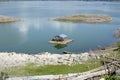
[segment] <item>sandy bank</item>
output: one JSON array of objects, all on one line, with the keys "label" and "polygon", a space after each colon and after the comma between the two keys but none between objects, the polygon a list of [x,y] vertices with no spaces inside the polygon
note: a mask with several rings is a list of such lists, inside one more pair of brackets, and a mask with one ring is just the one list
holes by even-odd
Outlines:
[{"label": "sandy bank", "polygon": [[53,40],[49,41],[49,43],[54,44],[65,44],[69,43],[73,41],[72,39],[64,39],[64,41],[51,41]]},{"label": "sandy bank", "polygon": [[47,65],[49,64],[54,65],[65,64],[69,65],[81,63],[87,60],[92,59],[100,59],[98,58],[103,57],[109,54],[105,53],[107,54],[101,53],[102,54],[89,53],[85,52],[87,53],[73,54],[53,54],[46,52],[38,54],[31,55],[27,54],[20,54],[16,53],[12,52],[14,53],[0,53],[0,65],[1,65],[0,67],[8,67],[19,66],[23,66],[28,63],[35,63],[39,65]]},{"label": "sandy bank", "polygon": [[112,20],[112,17],[108,16],[109,15],[97,14],[77,14],[79,15],[74,15],[62,17],[56,18],[52,20],[64,22],[67,22],[80,23],[97,23],[108,22]]},{"label": "sandy bank", "polygon": [[7,23],[12,22],[21,21],[19,19],[11,17],[5,16],[0,15],[0,23]]}]

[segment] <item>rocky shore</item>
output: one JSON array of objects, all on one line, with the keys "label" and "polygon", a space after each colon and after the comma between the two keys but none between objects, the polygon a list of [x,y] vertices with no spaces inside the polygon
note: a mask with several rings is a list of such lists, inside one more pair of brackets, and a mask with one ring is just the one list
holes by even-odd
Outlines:
[{"label": "rocky shore", "polygon": [[108,22],[112,20],[112,17],[108,16],[109,15],[99,14],[78,14],[76,15],[67,16],[63,17],[59,17],[52,20],[56,21],[67,22],[80,23],[97,23]]},{"label": "rocky shore", "polygon": [[48,64],[55,65],[61,65],[59,64],[72,65],[82,63],[85,61],[89,60],[90,59],[99,59],[100,57],[104,57],[108,55],[109,55],[109,53],[105,53],[104,55],[104,53],[98,54],[93,53],[89,53],[85,52],[87,53],[72,54],[53,54],[46,52],[38,54],[32,54],[34,55],[30,54],[26,54],[20,53],[22,54],[18,53],[20,54],[14,52],[10,53],[4,52],[5,53],[0,53],[0,67],[10,67],[19,66],[23,66],[27,64],[28,63],[35,63],[42,66],[43,65],[50,65]]},{"label": "rocky shore", "polygon": [[12,22],[21,21],[19,19],[11,17],[5,16],[0,15],[0,23],[7,23]]}]

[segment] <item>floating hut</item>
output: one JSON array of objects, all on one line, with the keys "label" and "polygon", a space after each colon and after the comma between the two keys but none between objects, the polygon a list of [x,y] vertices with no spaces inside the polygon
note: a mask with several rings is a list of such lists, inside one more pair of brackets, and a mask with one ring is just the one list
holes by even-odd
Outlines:
[{"label": "floating hut", "polygon": [[66,44],[73,41],[72,39],[66,39],[67,35],[63,34],[61,34],[56,36],[50,41],[49,42],[49,43],[56,44]]}]

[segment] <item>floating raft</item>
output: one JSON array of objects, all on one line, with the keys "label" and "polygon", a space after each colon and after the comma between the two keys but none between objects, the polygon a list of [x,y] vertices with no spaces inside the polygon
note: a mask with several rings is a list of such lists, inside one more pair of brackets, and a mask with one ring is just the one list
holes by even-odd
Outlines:
[{"label": "floating raft", "polygon": [[73,41],[72,39],[64,39],[64,41],[51,41],[53,40],[49,41],[49,43],[56,44],[66,44]]}]

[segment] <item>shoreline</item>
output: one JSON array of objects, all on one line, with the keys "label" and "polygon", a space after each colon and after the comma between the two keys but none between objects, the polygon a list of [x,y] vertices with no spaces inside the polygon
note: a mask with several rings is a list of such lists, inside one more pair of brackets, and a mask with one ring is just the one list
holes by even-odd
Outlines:
[{"label": "shoreline", "polygon": [[81,64],[88,60],[93,59],[100,59],[101,57],[105,57],[107,56],[116,49],[117,49],[117,48],[116,44],[113,44],[113,45],[106,47],[104,48],[106,49],[99,48],[101,49],[89,50],[91,51],[81,53],[80,51],[79,53],[77,52],[78,53],[72,52],[65,53],[63,54],[51,53],[47,52],[43,52],[36,54],[29,54],[23,53],[7,52],[0,52],[0,66],[1,64],[0,68],[5,67],[9,67],[24,66],[29,63],[34,63],[41,66],[48,65],[68,65]]},{"label": "shoreline", "polygon": [[0,53],[0,63],[1,67],[0,65],[1,69],[3,67],[7,67],[5,68],[9,67],[24,66],[29,63],[34,63],[41,66],[48,65],[63,65],[61,64],[66,65],[72,65],[84,63],[86,61],[92,59],[101,59],[99,58],[107,56],[110,54],[108,53],[102,53],[98,54],[94,53],[88,53],[88,52],[77,54],[52,54],[47,52],[40,54],[30,55],[32,54],[25,54],[21,53],[23,54],[13,52],[11,53]]},{"label": "shoreline", "polygon": [[[74,54],[76,53],[68,54],[53,54],[55,53],[44,52],[36,54],[28,54],[20,53],[10,52],[12,53],[4,52],[0,52],[0,69],[10,69],[17,67],[23,67],[27,65],[25,64],[33,63],[38,66],[51,65],[66,65],[73,66],[77,64],[82,64],[89,60],[93,60],[92,59],[96,61],[97,60],[101,58],[103,58],[109,56],[111,52],[112,52],[117,48],[116,44],[109,46],[104,49],[106,50],[99,49],[87,52],[81,53]],[[65,76],[69,77],[73,79],[76,79],[76,77],[72,77],[74,78],[70,77],[76,75],[82,76],[78,79],[82,79],[80,78],[83,77],[83,74],[85,75],[87,74],[85,73],[90,74],[88,73],[87,72],[90,72],[89,70],[86,72],[72,73],[64,74],[60,74],[54,75],[54,74],[33,76],[25,76],[19,77],[21,76],[12,77],[12,76],[6,79],[7,80],[25,79],[41,79],[39,80],[45,79],[43,80],[50,79],[54,79],[58,76],[58,77],[62,76],[65,77]],[[94,70],[98,70],[102,69],[98,67],[92,70],[90,70],[94,72]],[[82,74],[82,75],[78,75],[81,74]],[[56,78],[56,80],[57,79],[59,78]],[[71,75],[68,75],[69,74]]]}]

